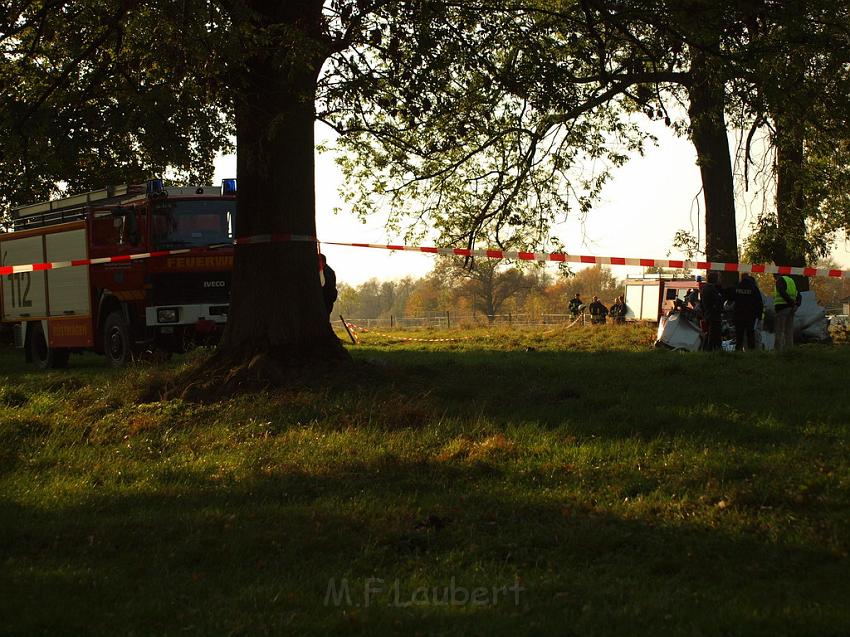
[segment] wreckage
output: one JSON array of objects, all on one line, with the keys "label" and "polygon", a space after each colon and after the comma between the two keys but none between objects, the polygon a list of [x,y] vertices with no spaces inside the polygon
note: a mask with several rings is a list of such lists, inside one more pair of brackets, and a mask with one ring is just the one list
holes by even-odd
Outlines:
[{"label": "wreckage", "polygon": [[[675,310],[659,319],[658,332],[655,346],[674,350],[697,351],[701,349],[706,337],[697,313],[691,309]],[[828,321],[823,307],[819,305],[813,291],[801,292],[801,303],[794,316],[794,331],[795,343],[817,342],[826,343],[831,341],[828,330]],[[762,294],[764,305],[764,317],[756,322],[756,349],[774,350],[775,336],[773,329],[775,318],[773,298]],[[723,315],[723,350],[731,350],[735,348],[734,322],[732,320],[733,304],[727,301]]]}]

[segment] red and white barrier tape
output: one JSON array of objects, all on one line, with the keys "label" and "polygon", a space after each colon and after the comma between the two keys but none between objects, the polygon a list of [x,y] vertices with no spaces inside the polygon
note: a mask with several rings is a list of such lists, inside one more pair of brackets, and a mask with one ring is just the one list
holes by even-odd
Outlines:
[{"label": "red and white barrier tape", "polygon": [[[488,249],[484,250],[419,246],[391,245],[324,241],[326,245],[414,252],[495,259],[509,259],[526,261],[553,262],[686,269],[793,275],[812,277],[850,278],[850,270],[784,266],[775,265],[643,258],[607,257],[561,253],[510,251]],[[216,244],[209,246],[202,246],[90,259],[80,259],[67,261],[0,266],[0,276],[20,272],[40,271],[96,264],[123,262],[189,253],[211,248],[224,247],[230,244]],[[236,246],[294,242],[318,242],[317,238],[311,235],[281,234],[260,235],[238,238],[232,242]]]},{"label": "red and white barrier tape", "polygon": [[0,266],[0,276],[14,273],[39,271],[60,269],[64,268],[109,263],[126,262],[143,259],[176,255],[189,253],[198,250],[186,248],[185,249],[165,250],[146,253],[141,253],[89,259],[80,259],[68,261],[27,264],[22,265]]},{"label": "red and white barrier tape", "polygon": [[318,243],[319,240],[315,237],[310,235],[282,234],[265,234],[239,238],[233,241],[234,245],[248,245],[274,243],[301,242],[309,242]]},{"label": "red and white barrier tape", "polygon": [[[232,243],[215,244],[204,246],[157,251],[105,257],[80,259],[65,261],[0,266],[0,276],[16,273],[51,270],[73,267],[95,265],[109,263],[119,263],[151,258],[172,256],[191,253],[221,247],[275,243],[300,242],[317,242],[317,238],[307,235],[279,234],[267,234],[235,239]],[[0,236],[0,242],[14,240],[14,236]]]},{"label": "red and white barrier tape", "polygon": [[377,332],[361,327],[349,322],[345,322],[345,324],[349,329],[364,333],[368,333],[383,337],[401,341],[426,342],[445,342],[465,340],[469,340],[480,337],[465,337],[447,338],[427,339],[421,338],[403,337]]},{"label": "red and white barrier tape", "polygon": [[784,266],[768,264],[757,264],[642,258],[606,257],[560,253],[549,253],[496,250],[492,249],[480,250],[471,249],[355,243],[324,241],[324,244],[353,247],[361,247],[388,250],[487,258],[547,262],[559,262],[604,265],[612,265],[722,271],[792,275],[815,277],[850,278],[850,270]]}]

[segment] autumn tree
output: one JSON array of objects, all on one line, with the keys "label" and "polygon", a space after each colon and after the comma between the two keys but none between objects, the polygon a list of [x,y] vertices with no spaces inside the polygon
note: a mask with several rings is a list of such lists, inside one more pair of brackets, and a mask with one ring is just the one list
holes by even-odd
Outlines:
[{"label": "autumn tree", "polygon": [[[466,127],[482,114],[465,107],[466,98],[479,102],[476,88],[488,95],[479,70],[493,65],[496,53],[509,63],[511,52],[502,48],[510,21],[462,4],[379,0],[288,0],[124,2],[118,5],[96,0],[61,2],[22,2],[6,7],[0,27],[4,100],[0,110],[5,181],[25,174],[25,186],[12,195],[16,203],[52,190],[61,179],[74,191],[101,180],[122,177],[132,181],[147,172],[171,167],[197,177],[209,176],[211,155],[222,147],[227,134],[235,130],[239,187],[238,236],[277,235],[315,236],[314,125],[317,116],[347,135],[358,136],[358,114],[385,113],[384,128],[367,130],[370,135],[418,136],[436,151],[462,158],[479,150]],[[327,321],[320,292],[316,246],[308,240],[237,246],[229,318],[217,360],[224,366],[244,364],[261,354],[271,367],[346,356]],[[430,104],[442,105],[440,122],[420,118]],[[495,196],[512,186],[503,182],[487,189]],[[434,178],[425,162],[416,177]],[[474,208],[460,208],[455,215],[470,216]],[[513,67],[496,61],[508,77]],[[512,152],[512,141],[507,137],[501,147]],[[463,117],[451,117],[455,106]]]},{"label": "autumn tree", "polygon": [[[827,309],[837,309],[841,307],[842,300],[850,296],[850,280],[827,277],[818,277],[812,279],[810,289],[815,295],[816,300]],[[831,259],[821,259],[816,264],[817,268],[839,269],[838,263]]]},{"label": "autumn tree", "polygon": [[[10,5],[0,18],[4,101],[0,106],[3,180],[25,175],[17,199],[51,189],[70,163],[71,189],[105,179],[172,167],[189,175],[208,176],[210,159],[235,129],[239,183],[238,235],[315,235],[314,151],[313,124],[318,117],[341,135],[344,172],[355,181],[353,209],[366,213],[382,198],[393,204],[391,222],[400,229],[432,228],[448,241],[472,245],[482,237],[529,247],[551,240],[551,226],[571,210],[586,214],[613,166],[623,163],[645,137],[627,115],[637,108],[665,118],[661,89],[674,84],[690,91],[695,144],[702,125],[708,126],[706,148],[729,152],[720,142],[730,48],[737,35],[736,3],[701,0],[684,9],[675,3],[549,2],[460,3],[377,0],[247,0],[236,3],[223,0],[135,0],[117,5],[99,0],[44,3],[22,2]],[[261,354],[275,366],[345,356],[327,322],[319,288],[315,244],[300,241],[237,246],[228,326],[218,356],[222,365],[240,365]],[[699,167],[718,171],[722,178],[704,180],[721,203],[710,216],[725,233],[729,216],[725,159],[711,150]],[[726,233],[708,251],[709,258],[728,259],[737,246]]]},{"label": "autumn tree", "polygon": [[[850,9],[846,4],[829,0],[807,3],[796,1],[778,3],[752,2],[748,24],[752,41],[741,86],[752,123],[748,140],[760,129],[767,131],[767,145],[760,161],[769,163],[765,171],[775,196],[775,204],[761,214],[748,245],[749,252],[755,257],[798,266],[823,258],[829,254],[836,232],[850,227],[850,203],[846,195],[850,186],[850,141],[846,124],[850,115],[850,73],[847,52],[850,41]],[[809,280],[799,276],[798,287],[807,289]],[[755,163],[748,144],[746,156],[747,163]]]},{"label": "autumn tree", "polygon": [[394,315],[398,316],[404,312],[409,297],[413,291],[417,283],[412,277],[406,277],[398,281],[385,281],[381,282],[376,279],[370,279],[357,286],[352,286],[344,284],[339,284],[339,297],[337,301],[338,312],[347,317],[355,317],[378,318]]},{"label": "autumn tree", "polygon": [[541,276],[542,272],[534,268],[519,269],[515,264],[496,259],[474,258],[467,260],[460,257],[447,256],[440,259],[435,269],[435,276],[442,280],[445,287],[455,289],[456,293],[464,297],[471,297],[473,310],[485,315],[489,323],[493,323],[497,315],[500,314],[508,301],[541,286],[545,278]]},{"label": "autumn tree", "polygon": [[[0,209],[7,213],[9,207],[47,199],[63,190],[71,193],[102,188],[107,184],[138,183],[151,175],[169,174],[173,179],[206,184],[212,177],[212,161],[216,153],[231,150],[229,126],[224,121],[231,107],[226,100],[210,101],[198,98],[208,89],[208,81],[180,50],[200,32],[180,32],[190,6],[168,2],[160,3],[157,8],[140,3],[58,2],[7,2],[0,12]],[[211,37],[209,33],[197,46],[202,49]],[[167,13],[179,19],[161,19]]]},{"label": "autumn tree", "polygon": [[[314,237],[314,127],[317,84],[325,60],[339,51],[364,41],[363,20],[372,7],[361,10],[362,3],[335,3],[338,8],[325,11],[322,0],[220,2],[182,1],[118,3],[75,0],[66,2],[24,2],[7,8],[2,29],[4,89],[11,98],[3,102],[0,119],[15,132],[4,132],[5,178],[10,180],[15,161],[23,165],[29,189],[49,190],[69,164],[77,167],[70,188],[121,175],[131,179],[148,170],[174,165],[209,177],[212,154],[222,147],[221,138],[236,129],[239,206],[235,231],[238,236],[295,234]],[[218,359],[223,365],[239,365],[262,353],[276,365],[345,356],[327,321],[320,292],[316,246],[308,241],[237,246],[229,318]],[[68,156],[53,162],[43,159],[52,149],[68,146]],[[233,128],[221,124],[222,116],[232,118]],[[62,142],[69,132],[74,144]],[[58,126],[49,123],[58,112]],[[118,168],[103,170],[117,160]]]},{"label": "autumn tree", "polygon": [[610,268],[599,265],[596,265],[580,270],[572,277],[566,280],[564,288],[564,306],[577,293],[581,294],[585,303],[589,303],[592,296],[599,296],[600,300],[606,303],[611,303],[615,297],[623,293],[622,283],[614,276]]},{"label": "autumn tree", "polygon": [[[615,0],[589,0],[579,3],[538,3],[539,41],[546,41],[550,33],[569,33],[573,41],[582,42],[586,65],[572,64],[571,48],[550,44],[547,55],[535,55],[533,77],[547,77],[556,91],[572,96],[576,79],[607,94],[611,103],[662,120],[689,136],[695,147],[705,202],[705,254],[711,261],[738,261],[733,171],[728,139],[729,124],[772,123],[776,152],[776,225],[783,242],[775,244],[770,259],[797,262],[789,247],[803,235],[811,248],[822,250],[828,243],[829,232],[848,223],[838,185],[846,182],[841,123],[847,121],[847,35],[850,29],[847,4],[824,0],[815,3],[791,2],[787,3],[698,0],[691,2],[619,2]],[[806,128],[808,148],[817,159],[808,175],[802,162],[801,130]],[[677,122],[666,106],[669,102],[686,105],[688,118]],[[546,97],[532,105],[549,111],[555,98]],[[811,220],[806,229],[794,220],[802,217]],[[734,273],[725,273],[728,285],[735,277]]]},{"label": "autumn tree", "polygon": [[[385,56],[347,56],[334,67],[337,74],[352,81],[327,86],[327,110],[318,115],[339,133],[340,163],[347,180],[347,197],[353,210],[364,217],[378,209],[389,210],[391,227],[414,239],[426,230],[437,231],[442,244],[469,247],[481,244],[533,249],[563,245],[550,229],[571,214],[586,215],[612,170],[639,149],[646,136],[628,117],[622,90],[638,80],[626,76],[627,59],[613,60],[611,71],[600,71],[596,46],[579,3],[555,3],[565,11],[553,17],[542,8],[550,3],[521,3],[511,0],[502,3],[472,2],[458,3],[449,21],[435,19],[440,3],[409,3],[414,9],[408,19],[398,21],[381,41]],[[364,89],[375,96],[366,109],[360,106]]]},{"label": "autumn tree", "polygon": [[[439,94],[422,89],[419,107],[411,112],[395,107],[405,88],[378,86],[385,98],[382,109],[361,110],[334,121],[348,155],[341,163],[345,172],[367,187],[352,194],[354,207],[365,214],[380,203],[427,220],[446,242],[472,245],[483,238],[501,246],[511,242],[532,249],[548,242],[561,245],[549,232],[571,210],[586,215],[613,167],[623,164],[631,152],[639,152],[647,136],[640,131],[632,114],[639,112],[689,133],[696,149],[706,207],[706,254],[713,261],[737,261],[733,171],[727,137],[727,86],[731,69],[728,59],[740,21],[734,2],[650,3],[588,0],[580,3],[506,2],[489,10],[486,27],[490,36],[483,42],[463,42],[463,30],[458,32],[456,48],[439,50],[457,62],[442,62],[450,79]],[[417,126],[399,130],[390,123],[400,117],[412,123],[432,124],[450,140],[462,134],[469,142],[461,149],[439,138],[421,137]],[[674,122],[667,109],[668,100],[687,103],[687,122]]]}]

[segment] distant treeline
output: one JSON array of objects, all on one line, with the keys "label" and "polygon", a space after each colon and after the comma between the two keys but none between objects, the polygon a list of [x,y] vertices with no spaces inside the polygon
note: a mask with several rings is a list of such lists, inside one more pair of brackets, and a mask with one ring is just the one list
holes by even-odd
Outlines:
[{"label": "distant treeline", "polygon": [[488,317],[503,315],[523,315],[538,318],[546,314],[567,314],[567,301],[579,292],[587,303],[593,295],[597,295],[608,305],[624,290],[622,281],[614,277],[609,269],[599,266],[583,270],[572,276],[555,275],[538,268],[499,267],[497,262],[476,263],[470,268],[464,268],[461,262],[443,262],[439,264],[431,274],[421,278],[408,277],[395,281],[382,281],[371,279],[356,287],[344,284],[339,284],[339,297],[334,311],[348,317],[380,318],[399,317],[426,317],[447,312],[458,315]]},{"label": "distant treeline", "polygon": [[[587,304],[595,294],[609,307],[624,290],[624,281],[615,277],[609,268],[596,266],[582,270],[570,276],[533,267],[526,268],[506,267],[497,261],[477,262],[465,266],[461,260],[440,260],[431,274],[421,278],[406,277],[400,280],[382,281],[373,278],[358,286],[340,284],[335,312],[351,318],[430,317],[441,315],[474,316],[484,320],[500,316],[521,315],[536,320],[546,315],[566,314],[568,301],[578,292]],[[811,287],[820,303],[828,309],[838,309],[850,294],[850,279],[811,278]],[[772,276],[757,277],[763,293],[773,294]],[[673,275],[692,277],[691,273],[667,272]],[[825,262],[825,267],[836,267],[832,262]]]}]

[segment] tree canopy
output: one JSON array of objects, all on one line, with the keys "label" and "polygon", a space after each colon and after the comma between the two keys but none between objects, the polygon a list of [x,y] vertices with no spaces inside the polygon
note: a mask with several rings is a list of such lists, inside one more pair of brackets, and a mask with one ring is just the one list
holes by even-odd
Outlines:
[{"label": "tree canopy", "polygon": [[[763,213],[748,246],[750,253],[759,258],[775,259],[799,265],[828,255],[837,231],[850,228],[850,199],[847,194],[850,183],[847,124],[850,120],[850,10],[845,3],[824,0],[820,2],[755,3],[750,16],[751,41],[738,89],[744,113],[749,116],[750,140],[758,127],[766,130],[769,144],[762,160],[771,164],[767,174],[775,191],[776,205]],[[748,147],[746,161],[751,161]]]},{"label": "tree canopy", "polygon": [[8,2],[0,14],[0,94],[0,202],[6,206],[24,204],[55,195],[61,186],[72,192],[96,189],[110,184],[135,183],[169,171],[174,178],[197,182],[212,179],[212,160],[217,153],[231,149],[227,119],[231,109],[229,99],[213,99],[205,66],[198,62],[205,42],[198,35],[213,36],[197,26],[205,17],[191,14],[203,3],[79,2]]},{"label": "tree canopy", "polygon": [[[786,3],[695,0],[687,3],[607,0],[470,2],[367,0],[227,0],[23,1],[8,3],[0,14],[0,126],[0,180],[4,205],[40,199],[61,187],[82,190],[168,171],[176,178],[208,179],[213,159],[235,132],[240,193],[236,232],[243,236],[272,233],[315,234],[314,151],[313,124],[317,118],[337,130],[353,211],[366,215],[382,202],[390,207],[392,224],[411,233],[433,228],[445,243],[473,245],[477,240],[530,247],[555,243],[552,226],[573,210],[585,215],[611,171],[647,140],[633,116],[637,111],[689,133],[697,149],[707,208],[707,256],[716,261],[737,256],[732,174],[726,124],[733,106],[752,124],[772,122],[777,133],[777,225],[780,234],[798,231],[800,218],[823,237],[843,223],[847,109],[847,7],[834,0]],[[324,320],[312,245],[286,245],[237,247],[233,303],[222,350],[232,359],[246,359],[265,351],[279,360],[340,352]],[[675,122],[666,108],[670,99],[688,104],[688,121]],[[788,180],[800,158],[809,158],[805,180]]]},{"label": "tree canopy", "polygon": [[568,14],[553,16],[543,10],[545,3],[445,3],[404,3],[375,22],[374,36],[367,51],[356,50],[329,62],[330,71],[320,86],[319,117],[339,133],[340,163],[350,186],[349,202],[358,214],[367,215],[382,205],[390,209],[393,226],[415,234],[424,228],[438,230],[444,243],[471,245],[480,240],[538,247],[551,239],[550,227],[571,211],[586,214],[613,167],[622,164],[646,137],[627,116],[623,90],[632,80],[623,83],[616,77],[631,65],[628,60],[614,61],[612,70],[601,73],[593,46],[587,42],[588,18],[576,3]]}]

